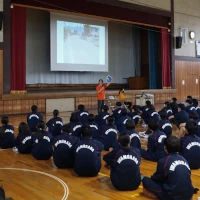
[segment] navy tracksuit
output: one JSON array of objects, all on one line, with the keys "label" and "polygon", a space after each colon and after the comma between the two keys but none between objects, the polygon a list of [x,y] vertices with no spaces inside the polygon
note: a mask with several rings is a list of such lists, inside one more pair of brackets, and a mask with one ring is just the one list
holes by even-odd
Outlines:
[{"label": "navy tracksuit", "polygon": [[179,129],[180,124],[183,123],[187,122],[189,120],[189,116],[187,112],[185,110],[181,110],[181,111],[175,114],[174,117],[175,123]]},{"label": "navy tracksuit", "polygon": [[120,116],[117,121],[115,123],[119,132],[121,133],[125,133],[126,131],[126,121],[130,119],[131,119],[128,115],[122,116],[121,114],[121,118]]},{"label": "navy tracksuit", "polygon": [[32,132],[36,132],[37,131],[37,127],[36,129],[38,123],[43,120],[43,118],[41,114],[36,112],[34,112],[30,113],[27,117],[27,122],[29,127]]},{"label": "navy tracksuit", "polygon": [[50,158],[52,155],[52,146],[50,138],[47,136],[45,134],[41,140],[36,139],[33,145],[33,147],[31,153],[34,158],[38,160],[46,160],[50,159]]},{"label": "navy tracksuit", "polygon": [[10,125],[3,125],[1,128],[4,133],[5,133],[4,138],[0,139],[0,148],[4,149],[13,148],[15,143],[14,131],[14,127]]},{"label": "navy tracksuit", "polygon": [[172,134],[172,126],[170,122],[171,121],[169,121],[166,119],[161,119],[159,122],[159,129],[160,131],[165,133],[167,137],[171,136]]},{"label": "navy tracksuit", "polygon": [[82,124],[78,121],[74,121],[76,122],[71,122],[69,123],[72,129],[72,135],[77,137],[80,138],[81,138],[81,130]]},{"label": "navy tracksuit", "polygon": [[106,112],[102,111],[104,112],[99,113],[96,117],[95,121],[98,125],[100,131],[103,129],[106,124],[106,119],[111,115],[107,112]]},{"label": "navy tracksuit", "polygon": [[198,115],[199,119],[200,119],[200,107],[196,107],[196,111]]},{"label": "navy tracksuit", "polygon": [[89,115],[88,111],[79,111],[75,112],[75,113],[78,117],[82,125],[87,125],[88,121],[88,115]]},{"label": "navy tracksuit", "polygon": [[191,112],[197,113],[196,108],[192,105],[188,106],[187,107],[186,105],[185,110],[189,115]]},{"label": "navy tracksuit", "polygon": [[54,117],[56,118],[51,118],[46,124],[48,128],[48,131],[54,136],[60,135],[62,130],[63,124],[62,118],[58,117]]},{"label": "navy tracksuit", "polygon": [[159,114],[154,110],[147,110],[149,111],[145,111],[142,115],[142,117],[145,122],[145,124],[149,124],[147,123],[152,120],[156,120],[159,121]]},{"label": "navy tracksuit", "polygon": [[134,120],[135,124],[136,125],[137,125],[141,117],[137,112],[129,112],[128,115],[130,118]]},{"label": "navy tracksuit", "polygon": [[153,134],[148,137],[148,141],[147,150],[141,149],[140,148],[142,158],[156,162],[163,157],[166,156],[166,153],[164,149],[164,140],[167,136],[162,132],[158,130],[153,133]]},{"label": "navy tracksuit", "polygon": [[59,168],[72,168],[74,163],[74,151],[76,143],[80,140],[76,137],[68,135],[65,133],[61,134],[63,135],[57,136],[54,140],[53,145],[54,149],[53,156],[54,164]]},{"label": "navy tracksuit", "polygon": [[99,125],[94,122],[88,121],[88,124],[86,125],[88,125],[92,128],[92,132],[93,134],[92,138],[97,140],[101,140],[101,137],[100,132],[98,126]]},{"label": "navy tracksuit", "polygon": [[171,104],[170,102],[170,106],[174,115],[177,113],[178,113],[178,104],[176,102],[172,102]]},{"label": "navy tracksuit", "polygon": [[132,148],[128,152],[122,145],[119,149],[115,149],[111,152],[105,155],[104,155],[103,159],[111,168],[110,178],[112,183],[115,188],[122,191],[126,191],[135,190],[139,187],[141,180],[140,174],[140,170],[139,165],[140,167],[141,158],[140,154],[136,149]]},{"label": "navy tracksuit", "polygon": [[177,153],[172,153],[174,154],[169,154],[163,158],[159,160],[158,164],[157,165],[157,170],[151,178],[144,177],[142,181],[143,185],[144,188],[153,193],[161,200],[191,200],[194,192],[194,189],[192,185],[190,176],[191,174],[189,166],[186,160],[181,156]]},{"label": "navy tracksuit", "polygon": [[75,154],[74,171],[80,176],[87,177],[91,177],[96,176],[99,172],[101,168],[101,151],[104,149],[103,144],[98,141],[91,138],[83,137],[77,144],[75,150]]},{"label": "navy tracksuit", "polygon": [[117,135],[118,131],[115,125],[112,125],[106,124],[103,130],[102,131],[102,142],[104,146],[104,150],[108,151],[110,149],[108,148],[112,148],[114,147],[118,144],[117,139]]},{"label": "navy tracksuit", "polygon": [[200,167],[200,138],[195,135],[187,135],[183,137],[182,137],[180,141],[181,141],[182,149],[181,154],[188,162],[191,169],[199,169]]},{"label": "navy tracksuit", "polygon": [[112,117],[116,118],[115,119],[115,122],[121,115],[121,108],[122,107],[118,108],[112,111],[113,112]]},{"label": "navy tracksuit", "polygon": [[34,143],[32,134],[28,133],[30,134],[19,133],[15,141],[15,145],[17,148],[19,153],[24,154],[30,154],[33,146],[33,142]]},{"label": "navy tracksuit", "polygon": [[129,134],[130,138],[131,141],[130,146],[135,148],[140,149],[141,147],[140,139],[137,131],[133,130],[129,130],[127,129],[126,133]]}]

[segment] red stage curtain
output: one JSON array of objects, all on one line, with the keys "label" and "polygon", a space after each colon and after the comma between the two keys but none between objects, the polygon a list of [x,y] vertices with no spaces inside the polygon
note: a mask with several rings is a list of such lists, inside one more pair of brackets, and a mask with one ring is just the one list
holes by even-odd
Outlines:
[{"label": "red stage curtain", "polygon": [[170,35],[167,29],[162,29],[162,35],[161,33],[162,43],[162,83],[163,89],[170,89],[171,87],[171,73],[170,56]]},{"label": "red stage curtain", "polygon": [[10,11],[12,12],[11,25],[12,34],[11,39],[12,54],[11,67],[11,93],[13,94],[26,93],[26,8],[22,7],[15,7]]}]

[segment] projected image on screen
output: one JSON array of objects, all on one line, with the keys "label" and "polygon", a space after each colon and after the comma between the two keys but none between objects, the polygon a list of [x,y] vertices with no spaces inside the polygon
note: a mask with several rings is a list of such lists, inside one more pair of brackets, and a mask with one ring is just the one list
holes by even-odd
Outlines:
[{"label": "projected image on screen", "polygon": [[[59,52],[57,55],[57,63],[81,64],[83,64],[105,65],[105,27],[103,26],[94,25],[90,24],[85,24],[70,22],[61,21],[57,21],[57,49]],[[64,43],[61,45],[59,44]]]}]

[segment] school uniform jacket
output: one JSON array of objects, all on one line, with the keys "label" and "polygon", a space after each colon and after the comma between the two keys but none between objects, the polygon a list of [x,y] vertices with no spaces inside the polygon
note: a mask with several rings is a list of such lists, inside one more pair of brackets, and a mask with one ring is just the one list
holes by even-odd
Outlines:
[{"label": "school uniform jacket", "polygon": [[163,158],[159,160],[157,166],[157,170],[153,176],[150,178],[162,185],[164,191],[167,192],[170,197],[174,200],[189,200],[193,197],[194,189],[192,185],[190,175],[191,175],[189,165],[187,161],[181,156],[177,153],[172,153],[174,154],[169,154]]},{"label": "school uniform jacket", "polygon": [[112,125],[106,124],[103,130],[102,131],[102,142],[104,146],[104,150],[108,151],[110,147],[111,148],[112,146],[112,148],[116,146],[118,144],[117,139],[117,135],[118,131],[115,125],[114,124]]},{"label": "school uniform jacket", "polygon": [[69,123],[72,129],[72,135],[76,137],[81,138],[81,130],[82,124],[78,121],[74,122],[71,122]]},{"label": "school uniform jacket", "polygon": [[43,120],[43,118],[41,114],[36,112],[34,112],[30,113],[27,117],[27,121],[28,125],[32,132],[36,132],[37,131],[37,127],[36,129],[38,123]]},{"label": "school uniform jacket", "polygon": [[186,105],[185,110],[189,115],[191,112],[197,113],[196,108],[192,105],[188,106],[187,107]]},{"label": "school uniform jacket", "polygon": [[176,102],[172,102],[171,104],[170,102],[170,106],[174,115],[177,113],[178,113],[178,104]]},{"label": "school uniform jacket", "polygon": [[198,115],[199,119],[200,119],[200,107],[196,107],[196,111]]},{"label": "school uniform jacket", "polygon": [[93,134],[92,138],[97,140],[101,140],[101,134],[98,127],[98,126],[99,125],[94,122],[88,121],[88,124],[86,125],[88,125],[92,128],[92,132]]},{"label": "school uniform jacket", "polygon": [[50,158],[52,155],[52,146],[51,141],[49,137],[44,135],[42,139],[40,140],[36,139],[33,145],[33,147],[31,153],[34,158],[38,160],[46,160],[50,159]]},{"label": "school uniform jacket", "polygon": [[126,124],[127,120],[132,119],[127,115],[123,116],[122,116],[119,118],[118,119],[115,123],[119,132],[121,133],[125,133],[126,131]]},{"label": "school uniform jacket", "polygon": [[15,141],[15,145],[17,148],[19,153],[24,154],[30,154],[33,146],[33,142],[34,143],[32,134],[29,133],[29,134],[20,133],[20,135],[19,133]]},{"label": "school uniform jacket", "polygon": [[88,115],[89,115],[88,111],[84,110],[85,111],[78,111],[74,113],[79,117],[79,119],[82,125],[87,125],[88,121]]},{"label": "school uniform jacket", "polygon": [[53,152],[53,156],[54,164],[59,168],[71,168],[73,167],[74,159],[74,151],[76,143],[80,140],[76,137],[68,135],[65,133],[61,134],[63,135],[58,136],[54,139],[53,146],[54,150]]},{"label": "school uniform jacket", "polygon": [[188,121],[189,120],[189,116],[187,112],[185,110],[181,110],[181,111],[175,114],[174,117],[176,122],[180,125],[182,123],[184,123]]},{"label": "school uniform jacket", "polygon": [[48,131],[54,136],[60,135],[62,130],[63,125],[63,121],[62,118],[58,117],[54,117],[56,118],[51,118],[46,124],[49,130]]},{"label": "school uniform jacket", "polygon": [[104,149],[103,144],[102,144],[98,141],[91,138],[83,137],[77,144],[75,148],[75,156],[74,171],[80,176],[88,177],[97,175],[101,168],[101,151]]},{"label": "school uniform jacket", "polygon": [[149,110],[145,112],[144,113],[142,116],[142,117],[144,120],[147,125],[148,123],[148,122],[152,120],[156,120],[159,121],[159,114],[154,110]]},{"label": "school uniform jacket", "polygon": [[13,148],[15,143],[14,131],[14,127],[10,125],[4,125],[0,128],[3,129],[5,134],[4,138],[0,139],[0,148],[4,149]]},{"label": "school uniform jacket", "polygon": [[111,168],[110,178],[113,185],[116,189],[125,191],[130,190],[136,190],[139,186],[141,181],[140,174],[140,168],[139,168],[141,160],[141,157],[139,153],[136,149],[132,148],[128,151],[123,147],[121,145],[119,149],[115,149],[111,152],[105,155],[104,155],[103,159]]},{"label": "school uniform jacket", "polygon": [[158,130],[153,133],[153,134],[148,137],[148,140],[147,151],[155,161],[157,161],[161,158],[167,155],[166,154],[166,153],[164,149],[164,139],[168,136],[164,135],[166,134]]},{"label": "school uniform jacket", "polygon": [[183,137],[182,137],[180,141],[181,141],[182,149],[181,154],[188,162],[191,169],[199,169],[200,167],[200,138],[195,135],[187,135]]},{"label": "school uniform jacket", "polygon": [[171,121],[169,121],[166,119],[162,119],[161,121],[160,119],[159,125],[159,129],[160,131],[165,133],[167,137],[171,136],[172,134],[172,126],[170,122]]},{"label": "school uniform jacket", "polygon": [[99,130],[102,130],[103,128],[106,124],[106,119],[111,115],[107,112],[104,112],[104,111],[100,113],[96,116],[95,122],[98,124],[99,128]]},{"label": "school uniform jacket", "polygon": [[129,134],[130,138],[131,141],[130,146],[134,148],[140,149],[141,147],[140,139],[137,131],[135,130],[128,130],[127,128],[127,134]]},{"label": "school uniform jacket", "polygon": [[118,108],[112,111],[113,112],[112,117],[116,118],[115,119],[115,122],[121,115],[121,108]]},{"label": "school uniform jacket", "polygon": [[141,117],[138,113],[134,112],[129,112],[128,115],[130,118],[134,120],[135,124],[136,125],[137,125],[139,121],[141,118]]}]

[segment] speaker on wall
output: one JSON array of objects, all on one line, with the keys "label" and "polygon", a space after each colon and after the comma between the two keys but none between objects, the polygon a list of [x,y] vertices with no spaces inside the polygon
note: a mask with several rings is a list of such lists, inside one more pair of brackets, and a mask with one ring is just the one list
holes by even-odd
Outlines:
[{"label": "speaker on wall", "polygon": [[180,49],[182,46],[182,37],[178,36],[180,37],[176,37],[176,49]]}]

